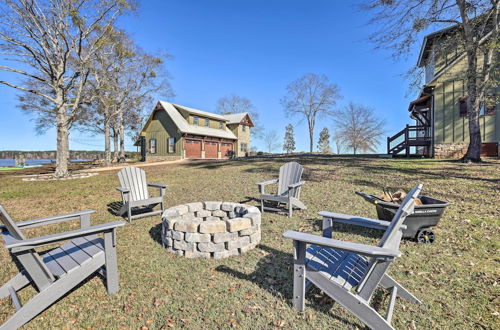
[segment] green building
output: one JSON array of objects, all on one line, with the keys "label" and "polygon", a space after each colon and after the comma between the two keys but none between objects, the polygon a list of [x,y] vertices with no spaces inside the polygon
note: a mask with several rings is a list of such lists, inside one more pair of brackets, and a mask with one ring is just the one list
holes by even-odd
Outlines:
[{"label": "green building", "polygon": [[172,160],[190,158],[225,159],[234,156],[241,157],[245,156],[250,147],[250,130],[253,124],[247,113],[224,115],[220,115],[183,106],[159,100],[141,131],[135,145],[141,147],[141,154],[146,161]]},{"label": "green building", "polygon": [[[465,52],[457,50],[443,54],[441,43],[454,27],[450,27],[428,35],[424,38],[417,65],[425,70],[425,84],[418,98],[410,103],[408,110],[411,118],[415,120],[415,125],[409,125],[386,141],[388,154],[397,155],[403,154],[408,155],[414,154],[438,158],[460,158],[466,153],[469,141],[466,94],[466,81],[465,76],[467,61]],[[482,148],[481,156],[498,156],[500,139],[499,90],[488,91],[486,98],[481,104],[479,121],[481,129]],[[482,58],[478,58],[478,66],[482,66]]]}]

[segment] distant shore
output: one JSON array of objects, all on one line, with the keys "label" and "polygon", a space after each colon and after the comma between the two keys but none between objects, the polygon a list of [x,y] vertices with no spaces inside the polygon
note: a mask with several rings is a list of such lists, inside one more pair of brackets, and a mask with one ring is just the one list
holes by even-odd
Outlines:
[{"label": "distant shore", "polygon": [[[49,161],[41,164],[50,163],[50,160],[56,160],[56,151],[29,151],[9,150],[0,151],[0,160],[12,160],[21,155],[28,161],[41,160],[46,160]],[[88,160],[90,161],[103,159],[105,155],[104,151],[89,151],[71,150],[69,158],[73,160]],[[126,151],[126,154],[130,156],[134,156],[138,153],[134,151]]]}]

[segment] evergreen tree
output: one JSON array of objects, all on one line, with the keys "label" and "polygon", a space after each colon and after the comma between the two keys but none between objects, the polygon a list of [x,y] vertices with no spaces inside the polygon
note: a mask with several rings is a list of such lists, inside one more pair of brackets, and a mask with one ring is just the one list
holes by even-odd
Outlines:
[{"label": "evergreen tree", "polygon": [[328,133],[328,128],[325,127],[320,133],[318,144],[318,150],[322,153],[330,153],[331,151],[329,142],[330,136],[329,131]]},{"label": "evergreen tree", "polygon": [[286,153],[290,153],[294,151],[295,149],[295,143],[293,126],[289,123],[285,128],[286,132],[284,138],[283,149]]}]

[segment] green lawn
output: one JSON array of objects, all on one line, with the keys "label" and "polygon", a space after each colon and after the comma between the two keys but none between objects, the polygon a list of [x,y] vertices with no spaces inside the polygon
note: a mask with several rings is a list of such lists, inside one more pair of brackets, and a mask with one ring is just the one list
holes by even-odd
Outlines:
[{"label": "green lawn", "polygon": [[[257,248],[240,256],[219,260],[186,259],[167,252],[159,243],[160,217],[144,218],[118,229],[118,257],[120,276],[120,292],[109,298],[101,279],[95,276],[26,325],[28,329],[75,328],[220,328],[239,327],[256,329],[263,328],[363,328],[362,323],[338,305],[324,299],[319,290],[308,294],[305,313],[299,314],[291,307],[292,285],[292,242],[282,238],[282,233],[291,229],[319,234],[321,220],[316,212],[324,210],[375,217],[375,207],[354,194],[356,190],[378,194],[383,186],[408,190],[417,183],[424,183],[423,194],[453,203],[447,210],[435,232],[438,240],[432,245],[420,245],[406,239],[401,246],[403,256],[394,263],[388,272],[423,301],[423,305],[414,305],[398,299],[392,324],[399,329],[460,328],[498,328],[500,305],[499,277],[500,160],[491,160],[479,165],[464,165],[455,161],[390,159],[318,156],[280,159],[261,159],[219,162],[198,162],[146,167],[149,182],[168,184],[166,201],[168,206],[203,200],[244,201],[258,206],[256,182],[276,177],[278,167],[285,161],[296,160],[304,165],[307,183],[302,190],[302,199],[309,208],[305,211],[296,211],[292,220],[281,214],[265,213],[262,219],[262,242]],[[19,177],[0,176],[0,201],[17,221],[91,208],[97,210],[93,217],[93,224],[113,221],[118,218],[107,211],[107,204],[119,200],[119,193],[113,189],[119,184],[115,171],[109,171],[90,178],[56,182],[23,182]],[[339,239],[375,244],[379,237],[377,232],[344,226],[337,228],[334,237]],[[0,251],[0,285],[18,272],[6,250]],[[15,311],[9,299],[0,299],[0,324]],[[52,230],[75,229],[77,222],[30,231],[28,236],[46,234]],[[375,297],[378,306],[384,311],[389,297],[380,291]],[[34,291],[31,287],[21,292],[21,300],[25,302]]]},{"label": "green lawn", "polygon": [[23,168],[11,167],[0,167],[0,171],[6,171],[19,170]]}]

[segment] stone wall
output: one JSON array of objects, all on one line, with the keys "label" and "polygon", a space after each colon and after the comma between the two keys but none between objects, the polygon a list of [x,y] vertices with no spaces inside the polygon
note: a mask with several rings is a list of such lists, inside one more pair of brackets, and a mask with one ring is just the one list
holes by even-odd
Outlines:
[{"label": "stone wall", "polygon": [[261,213],[257,207],[248,205],[228,202],[207,201],[175,206],[165,211],[162,216],[162,243],[167,250],[189,258],[201,257],[218,259],[241,254],[255,247],[261,241]]},{"label": "stone wall", "polygon": [[464,156],[467,151],[468,145],[468,143],[445,143],[441,144],[435,144],[434,147],[434,157],[437,158],[460,158]]}]

